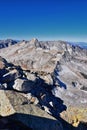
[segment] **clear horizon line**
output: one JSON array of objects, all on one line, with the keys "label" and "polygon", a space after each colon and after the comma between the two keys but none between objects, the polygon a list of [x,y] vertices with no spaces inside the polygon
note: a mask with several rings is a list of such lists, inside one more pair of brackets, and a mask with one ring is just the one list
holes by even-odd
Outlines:
[{"label": "clear horizon line", "polygon": [[29,41],[34,38],[38,39],[40,41],[60,41],[73,42],[87,42],[87,39],[85,38],[80,38],[82,39],[76,38],[72,38],[68,37],[70,38],[66,38],[60,37],[61,38],[57,37],[52,37],[54,38],[50,37],[52,38],[48,37],[41,37],[35,36],[37,37],[28,37],[30,38],[26,37],[6,37],[0,38],[0,40],[5,40],[9,39],[22,41],[25,40],[25,41]]}]

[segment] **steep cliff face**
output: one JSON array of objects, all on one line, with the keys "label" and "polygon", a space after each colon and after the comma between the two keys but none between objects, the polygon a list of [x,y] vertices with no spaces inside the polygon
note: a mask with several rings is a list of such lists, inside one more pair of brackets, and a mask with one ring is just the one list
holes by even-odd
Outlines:
[{"label": "steep cliff face", "polygon": [[[46,41],[48,42],[39,41],[35,38],[29,41],[23,41],[18,44],[0,50],[0,55],[3,57],[0,57],[0,89],[1,94],[0,103],[1,104],[0,115],[5,116],[10,116],[12,120],[18,119],[20,119],[16,121],[23,123],[27,126],[26,123],[30,121],[26,119],[27,113],[32,122],[33,123],[29,123],[28,129],[29,128],[30,128],[34,129],[33,125],[30,125],[31,124],[32,124],[37,120],[35,127],[35,129],[41,129],[41,128],[43,124],[44,126],[44,130],[46,129],[45,126],[49,129],[61,129],[68,130],[66,129],[75,130],[84,130],[84,128],[87,128],[86,126],[87,118],[87,82],[87,50],[76,46],[76,47],[65,42],[61,41]],[[52,120],[46,120],[41,118],[41,125],[37,124],[40,120],[36,116],[44,117],[44,114],[42,110],[44,110],[47,118],[49,117]],[[22,122],[22,118],[27,120],[26,122]],[[32,115],[34,116],[29,116],[30,113],[34,114]],[[17,119],[14,115],[17,113]],[[49,126],[52,124],[49,124],[53,122],[53,126]],[[44,122],[48,122],[49,123],[44,124]],[[10,115],[13,114],[13,116]],[[21,108],[20,110],[18,109]],[[38,112],[40,111],[41,113]]]}]

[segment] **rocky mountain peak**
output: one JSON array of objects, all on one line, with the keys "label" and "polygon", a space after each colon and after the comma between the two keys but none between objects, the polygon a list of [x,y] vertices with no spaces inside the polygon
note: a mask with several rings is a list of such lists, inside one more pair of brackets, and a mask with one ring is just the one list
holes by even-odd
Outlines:
[{"label": "rocky mountain peak", "polygon": [[34,38],[30,40],[30,44],[34,44],[38,42],[38,39]]}]

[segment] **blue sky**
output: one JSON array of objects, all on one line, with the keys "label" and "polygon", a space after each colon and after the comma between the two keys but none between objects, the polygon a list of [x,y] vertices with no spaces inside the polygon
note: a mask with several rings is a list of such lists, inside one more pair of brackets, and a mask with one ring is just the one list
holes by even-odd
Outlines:
[{"label": "blue sky", "polygon": [[42,40],[56,40],[60,39],[62,40],[81,41],[87,41],[87,0],[0,0],[0,39],[8,38],[19,39],[30,39],[34,37],[36,37]]}]

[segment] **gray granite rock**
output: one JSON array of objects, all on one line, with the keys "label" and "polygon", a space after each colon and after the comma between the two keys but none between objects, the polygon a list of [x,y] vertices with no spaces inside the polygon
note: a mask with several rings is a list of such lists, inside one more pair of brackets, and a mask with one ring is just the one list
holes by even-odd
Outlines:
[{"label": "gray granite rock", "polygon": [[24,102],[28,101],[27,100],[27,98],[26,98],[19,93],[11,91],[7,91],[1,90],[0,93],[0,115],[4,116],[5,118],[6,116],[12,121],[16,121],[17,123],[17,121],[23,124],[27,127],[32,129],[33,130],[63,130],[62,125],[60,122],[48,114],[44,111],[42,110],[38,107],[34,105],[30,104],[25,104],[24,106]]},{"label": "gray granite rock", "polygon": [[21,92],[28,92],[32,89],[33,89],[35,85],[34,82],[30,81],[26,79],[21,79],[17,78],[14,82],[13,89],[17,90]]}]

